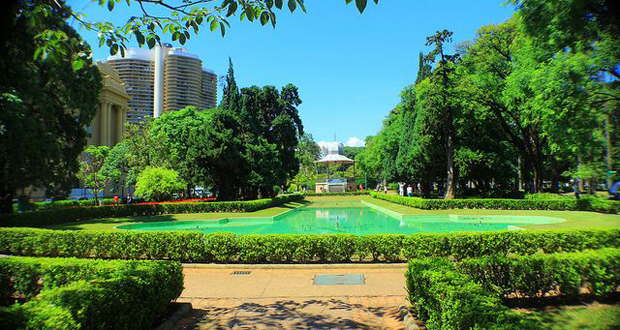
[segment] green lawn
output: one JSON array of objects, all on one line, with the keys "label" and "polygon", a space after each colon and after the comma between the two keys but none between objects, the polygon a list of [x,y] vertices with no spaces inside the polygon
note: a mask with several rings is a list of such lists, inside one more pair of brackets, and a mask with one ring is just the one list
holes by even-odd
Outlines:
[{"label": "green lawn", "polygon": [[579,329],[598,330],[603,330],[620,329],[620,305],[609,305],[595,303],[585,306],[575,306],[547,307],[541,311],[534,311],[531,315],[539,321],[539,328],[547,330],[575,330]]},{"label": "green lawn", "polygon": [[273,216],[297,207],[304,205],[311,207],[341,207],[362,206],[361,201],[363,200],[396,212],[406,215],[435,214],[480,215],[524,215],[556,217],[566,219],[564,223],[544,225],[527,225],[522,227],[532,230],[547,229],[598,228],[620,228],[620,215],[605,214],[592,212],[553,211],[515,211],[493,210],[421,210],[383,200],[375,199],[369,196],[328,196],[324,197],[307,197],[306,202],[296,203],[289,203],[279,207],[275,207],[248,213],[213,213],[181,214],[124,218],[115,218],[93,220],[49,226],[48,228],[58,229],[93,230],[113,230],[115,226],[122,224],[142,222],[186,220],[208,220],[237,217],[260,217]]}]

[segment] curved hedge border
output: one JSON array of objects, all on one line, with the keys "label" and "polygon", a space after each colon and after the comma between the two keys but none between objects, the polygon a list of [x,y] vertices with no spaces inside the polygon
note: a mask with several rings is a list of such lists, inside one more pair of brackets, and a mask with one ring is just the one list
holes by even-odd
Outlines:
[{"label": "curved hedge border", "polygon": [[410,300],[428,329],[531,329],[540,328],[533,319],[528,319],[527,315],[515,313],[502,304],[502,297],[512,294],[518,294],[523,297],[541,297],[546,293],[552,293],[561,297],[579,297],[581,288],[586,287],[594,297],[603,297],[615,293],[620,283],[620,249],[602,249],[571,253],[560,253],[544,255],[522,256],[510,258],[502,257],[487,257],[463,260],[454,264],[445,258],[429,259],[414,259],[409,262],[406,280]]},{"label": "curved hedge border", "polygon": [[412,235],[390,234],[359,235],[349,234],[319,234],[299,235],[293,234],[237,235],[230,233],[205,234],[200,232],[69,231],[26,228],[0,228],[0,253],[27,256],[90,257],[120,259],[171,259],[185,262],[258,263],[287,263],[377,261],[400,262],[413,258],[434,257],[451,257],[457,260],[488,255],[532,254],[540,252],[549,253],[609,247],[620,247],[620,229],[472,232],[465,232],[442,234],[416,234]]},{"label": "curved hedge border", "polygon": [[590,211],[608,213],[616,213],[620,212],[620,201],[591,199],[583,198],[578,200],[565,198],[552,200],[550,199],[490,199],[424,199],[417,197],[408,197],[370,192],[372,197],[416,208],[429,210],[452,209],[486,209],[509,210],[542,210],[565,211]]},{"label": "curved hedge border", "polygon": [[296,195],[286,195],[268,199],[263,199],[247,201],[209,202],[187,203],[138,204],[111,206],[105,206],[70,208],[34,212],[14,213],[0,216],[0,225],[5,226],[35,226],[78,221],[83,220],[102,218],[108,218],[170,214],[189,213],[218,212],[251,212],[280,205],[289,202],[303,200],[303,195],[294,194]]},{"label": "curved hedge border", "polygon": [[[8,307],[0,307],[0,324],[3,329],[77,329],[148,329],[165,313],[170,301],[179,297],[183,289],[183,277],[181,263],[166,261],[123,261],[41,258],[2,258],[0,262],[0,304]],[[23,304],[13,304],[15,295],[28,301]]]}]

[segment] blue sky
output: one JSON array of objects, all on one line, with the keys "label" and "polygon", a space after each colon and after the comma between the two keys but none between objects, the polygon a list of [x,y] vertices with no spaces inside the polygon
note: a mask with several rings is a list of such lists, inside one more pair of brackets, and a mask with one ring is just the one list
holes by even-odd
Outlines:
[{"label": "blue sky", "polygon": [[[214,70],[220,76],[226,74],[229,55],[233,60],[237,82],[240,87],[272,85],[279,87],[291,82],[298,87],[303,103],[299,109],[306,131],[314,136],[315,141],[333,141],[334,137],[344,143],[376,134],[381,127],[381,121],[398,102],[400,89],[414,82],[418,64],[418,52],[428,50],[424,45],[426,37],[444,29],[453,30],[455,43],[472,39],[477,29],[483,25],[501,23],[511,16],[514,10],[511,6],[503,6],[504,0],[383,0],[377,5],[370,1],[365,12],[360,15],[353,4],[345,5],[345,0],[306,0],[307,15],[299,10],[292,14],[287,11],[278,13],[276,28],[231,19],[232,26],[223,39],[219,33],[211,33],[206,27],[184,45],[187,50],[200,56],[204,67]],[[133,12],[123,2],[111,13],[88,0],[71,0],[67,2],[77,11],[83,10],[89,20],[107,20],[121,24]],[[90,43],[96,59],[105,59],[108,55],[108,48],[99,48],[96,34],[83,29],[79,32]],[[163,41],[171,41],[167,35]],[[218,92],[221,98],[221,86]]]}]

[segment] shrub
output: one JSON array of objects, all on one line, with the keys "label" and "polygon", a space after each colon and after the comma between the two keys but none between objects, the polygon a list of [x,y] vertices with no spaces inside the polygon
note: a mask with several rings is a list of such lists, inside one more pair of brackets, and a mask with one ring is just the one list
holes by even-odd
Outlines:
[{"label": "shrub", "polygon": [[[183,288],[183,277],[180,263],[167,261],[112,261],[73,259],[19,258],[0,259],[0,274],[3,290],[3,304],[12,303],[10,298],[17,295],[29,302],[22,305],[15,305],[0,309],[0,320],[5,328],[36,328],[139,329],[148,329],[165,311],[170,301],[175,299],[180,295]],[[14,320],[10,324],[5,320]]]},{"label": "shrub", "polygon": [[512,312],[502,304],[502,295],[516,294],[539,297],[550,292],[561,295],[574,297],[578,296],[583,285],[587,285],[591,292],[598,296],[615,292],[620,282],[620,249],[604,249],[570,253],[523,256],[513,258],[499,257],[485,257],[474,259],[469,259],[454,263],[445,258],[414,259],[409,262],[406,274],[406,283],[410,300],[420,319],[426,321],[427,329],[516,329],[537,328],[534,320],[528,319],[526,315]]},{"label": "shrub", "polygon": [[176,170],[154,167],[148,167],[139,174],[136,185],[135,195],[149,201],[161,201],[170,200],[173,194],[186,188],[186,183],[179,179],[179,174]]},{"label": "shrub", "polygon": [[[56,210],[60,209],[81,207],[96,206],[95,199],[89,199],[87,200],[63,200],[48,202],[37,202],[29,203],[27,206],[28,211]],[[103,205],[110,205],[114,204],[113,198],[107,198],[105,199],[99,199],[99,202]],[[18,213],[18,205],[14,203],[13,211]]]},{"label": "shrub", "polygon": [[[475,282],[470,278],[453,269],[451,263],[444,259],[414,259],[409,262],[406,274],[406,282],[409,298],[418,314],[418,318],[426,322],[426,329],[491,329],[502,322],[507,330],[512,326],[503,322],[513,317],[513,323],[519,323],[520,320],[501,304],[501,299],[496,295],[488,291],[480,284]],[[516,325],[513,329],[519,329]]]},{"label": "shrub", "polygon": [[344,262],[369,259],[392,262],[403,261],[411,258],[434,257],[451,257],[457,260],[488,255],[501,255],[567,252],[608,247],[620,247],[620,229],[556,230],[530,232],[526,231],[468,232],[441,234],[378,234],[363,236],[348,234],[307,235],[285,234],[255,235],[237,235],[230,233],[205,234],[200,232],[82,231],[67,231],[25,228],[0,228],[0,253],[15,255],[60,257],[89,257],[123,259],[169,259],[187,262],[241,262],[245,263],[330,262]]},{"label": "shrub", "polygon": [[506,257],[490,256],[472,259],[465,259],[457,264],[459,270],[488,287],[498,288],[503,295],[517,294],[522,297],[542,297],[551,293],[569,297],[575,297],[579,295],[582,288],[586,286],[592,295],[601,296],[615,292],[620,284],[620,249],[609,249],[591,250],[579,252],[542,255],[522,256],[510,258]]},{"label": "shrub", "polygon": [[593,198],[572,199],[568,198],[554,199],[457,199],[424,199],[416,197],[408,197],[370,192],[372,197],[420,209],[489,209],[512,210],[545,210],[568,211],[591,211],[609,213],[616,213],[620,212],[620,201],[616,201]]},{"label": "shrub", "polygon": [[167,214],[192,213],[217,212],[251,212],[303,199],[302,195],[285,195],[269,199],[263,199],[248,201],[179,203],[145,204],[136,204],[112,206],[90,207],[75,208],[52,210],[36,212],[29,212],[8,214],[0,216],[0,224],[4,226],[35,226],[78,221],[83,220],[103,218],[129,217],[134,216],[149,216]]}]

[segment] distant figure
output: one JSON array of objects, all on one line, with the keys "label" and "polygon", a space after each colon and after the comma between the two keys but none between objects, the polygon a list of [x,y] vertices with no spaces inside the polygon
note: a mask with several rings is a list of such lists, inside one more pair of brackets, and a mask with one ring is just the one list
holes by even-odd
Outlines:
[{"label": "distant figure", "polygon": [[359,190],[362,191],[364,190],[364,187],[361,183],[359,186]]},{"label": "distant figure", "polygon": [[114,197],[114,203],[117,207],[119,203],[119,198],[116,194]]},{"label": "distant figure", "polygon": [[388,187],[386,183],[384,186],[384,193],[387,194],[388,192]]},{"label": "distant figure", "polygon": [[580,192],[579,188],[578,179],[572,180],[571,178],[572,185],[573,183],[573,188],[575,196],[576,199],[580,199]]},{"label": "distant figure", "polygon": [[612,197],[613,199],[620,200],[620,181],[614,183],[609,191],[609,193]]},{"label": "distant figure", "polygon": [[413,189],[411,185],[408,185],[406,189],[407,193],[407,195],[408,197],[412,197],[413,195]]},{"label": "distant figure", "polygon": [[127,200],[127,204],[132,204],[132,195],[128,195]]},{"label": "distant figure", "polygon": [[404,189],[405,183],[400,182],[398,183],[399,187],[399,196],[404,196]]}]

